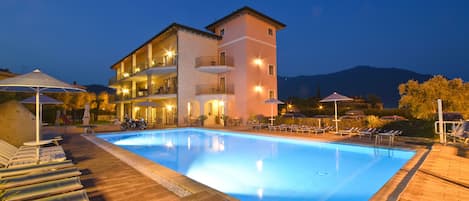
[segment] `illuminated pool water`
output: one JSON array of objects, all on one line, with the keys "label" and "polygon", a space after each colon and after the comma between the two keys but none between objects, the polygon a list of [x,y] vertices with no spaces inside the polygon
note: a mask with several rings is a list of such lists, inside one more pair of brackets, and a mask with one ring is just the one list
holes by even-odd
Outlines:
[{"label": "illuminated pool water", "polygon": [[131,133],[102,134],[97,136],[107,141],[167,167],[218,190],[244,201],[267,200],[283,201],[310,200],[368,200],[416,153],[411,151],[319,142],[294,140],[282,138],[259,136],[191,128],[189,129],[177,129],[157,131],[139,131]]}]

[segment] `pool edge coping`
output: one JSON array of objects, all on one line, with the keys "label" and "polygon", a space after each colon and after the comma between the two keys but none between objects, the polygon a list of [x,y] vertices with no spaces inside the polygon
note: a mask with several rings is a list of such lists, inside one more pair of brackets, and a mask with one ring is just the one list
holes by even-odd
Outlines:
[{"label": "pool edge coping", "polygon": [[[215,189],[209,187],[186,176],[178,173],[157,163],[137,155],[118,146],[108,142],[94,135],[81,134],[87,139],[122,161],[163,186],[177,195],[182,198],[204,191],[212,191],[228,200],[237,200],[237,199]],[[280,136],[270,133],[258,131],[244,131],[219,128],[208,128],[186,127],[181,127],[184,128],[202,129],[213,131],[235,132],[243,134],[284,138],[298,140],[303,140],[328,143],[334,143],[359,146],[374,147],[390,149],[395,149],[411,151],[415,151],[415,154],[376,192],[371,196],[369,200],[398,200],[401,194],[407,187],[414,176],[416,171],[412,171],[415,167],[417,171],[421,164],[417,168],[416,167],[418,162],[425,159],[429,149],[413,145],[395,147],[391,147],[379,145],[379,146],[362,143],[350,142],[337,142],[333,140],[316,138],[312,139],[301,136]],[[133,160],[137,160],[143,164],[148,163],[147,165],[156,166],[158,171],[163,169],[164,174],[159,174],[155,171],[150,170],[143,167],[135,161],[127,162],[130,159],[120,158],[130,154],[135,156],[131,156]],[[173,177],[182,177],[189,180],[194,183],[195,186],[187,186],[171,179]],[[182,196],[174,191],[183,191],[185,190],[189,193]],[[118,134],[123,132],[106,132],[98,134]],[[167,129],[157,129],[157,131],[179,129],[177,128],[169,128]],[[113,153],[112,151],[125,152],[123,153]],[[397,195],[395,194],[396,190],[401,190]],[[164,175],[168,172],[175,175]],[[407,176],[408,180],[402,183]],[[99,143],[94,141],[98,139]]]}]

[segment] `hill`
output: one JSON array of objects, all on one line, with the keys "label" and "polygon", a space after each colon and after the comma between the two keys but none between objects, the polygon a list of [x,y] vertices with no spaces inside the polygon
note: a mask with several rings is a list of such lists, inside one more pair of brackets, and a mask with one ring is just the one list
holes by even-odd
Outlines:
[{"label": "hill", "polygon": [[107,86],[100,85],[96,84],[91,84],[93,85],[85,85],[87,91],[90,92],[95,92],[93,93],[98,94],[102,92],[102,91],[106,91],[109,94],[114,94],[116,93],[115,89],[107,87]]},{"label": "hill", "polygon": [[377,95],[382,99],[384,106],[388,108],[393,107],[397,107],[400,96],[398,90],[399,84],[404,83],[411,79],[421,82],[431,79],[432,75],[420,74],[412,71],[396,68],[379,68],[367,66],[358,66],[345,70],[329,74],[308,76],[286,77],[278,76],[278,84],[279,98],[283,100],[288,99],[288,97],[299,97],[304,98],[318,95],[318,89],[321,97],[325,97],[335,91],[344,95],[351,96],[357,96],[366,97],[371,94]]}]

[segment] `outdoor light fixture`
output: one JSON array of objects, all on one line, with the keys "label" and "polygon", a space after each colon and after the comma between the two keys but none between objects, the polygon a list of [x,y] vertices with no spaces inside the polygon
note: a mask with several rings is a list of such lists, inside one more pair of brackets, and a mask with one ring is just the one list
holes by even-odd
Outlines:
[{"label": "outdoor light fixture", "polygon": [[261,66],[263,62],[262,63],[262,59],[258,58],[254,60],[254,64],[258,66]]},{"label": "outdoor light fixture", "polygon": [[129,77],[129,73],[123,73],[123,77]]},{"label": "outdoor light fixture", "polygon": [[172,111],[173,106],[171,105],[166,105],[166,109],[169,111]]},{"label": "outdoor light fixture", "polygon": [[140,72],[140,68],[135,68],[135,72]]},{"label": "outdoor light fixture", "polygon": [[258,85],[256,85],[254,89],[256,93],[257,92],[262,92],[262,86]]},{"label": "outdoor light fixture", "polygon": [[172,51],[169,51],[167,50],[165,54],[165,55],[169,57],[172,57],[176,54]]},{"label": "outdoor light fixture", "polygon": [[123,87],[122,92],[124,95],[129,93],[129,89],[125,88],[124,89]]},{"label": "outdoor light fixture", "polygon": [[319,105],[319,109],[323,109],[323,106],[321,105]]}]

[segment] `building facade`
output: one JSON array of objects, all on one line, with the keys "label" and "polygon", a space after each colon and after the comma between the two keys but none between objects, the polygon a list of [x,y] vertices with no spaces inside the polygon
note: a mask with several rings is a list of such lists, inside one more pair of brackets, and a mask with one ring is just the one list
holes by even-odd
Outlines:
[{"label": "building facade", "polygon": [[[224,125],[223,117],[227,116],[236,121],[244,122],[254,115],[270,116],[272,106],[264,103],[266,99],[277,98],[277,77],[276,32],[285,27],[285,25],[263,14],[248,7],[243,7],[207,26],[205,31],[174,23],[169,26],[125,57],[110,67],[115,71],[115,76],[109,82],[109,86],[117,89],[117,111],[121,120],[126,116],[133,118],[144,118],[151,123],[167,125],[187,125],[204,116],[204,126]],[[277,115],[277,107],[273,107],[273,113]]]}]

